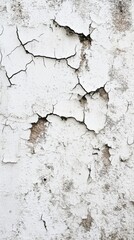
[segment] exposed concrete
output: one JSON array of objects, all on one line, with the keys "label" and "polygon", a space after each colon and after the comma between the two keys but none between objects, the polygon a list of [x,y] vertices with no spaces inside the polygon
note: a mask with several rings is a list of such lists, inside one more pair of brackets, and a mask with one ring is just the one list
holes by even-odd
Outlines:
[{"label": "exposed concrete", "polygon": [[0,115],[0,193],[0,240],[79,240],[83,239],[100,240],[134,240],[134,178],[133,174],[134,168],[134,86],[133,80],[134,72],[134,6],[133,1],[91,0],[78,1],[74,0],[28,1],[24,0],[20,1],[14,0],[10,1],[2,0],[0,4],[0,96],[1,100]]}]

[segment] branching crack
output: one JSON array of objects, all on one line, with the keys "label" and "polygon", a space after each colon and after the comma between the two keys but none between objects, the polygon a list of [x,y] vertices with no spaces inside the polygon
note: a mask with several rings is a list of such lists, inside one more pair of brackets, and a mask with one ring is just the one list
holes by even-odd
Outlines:
[{"label": "branching crack", "polygon": [[10,85],[7,87],[10,87],[14,85],[15,85],[17,84],[13,84],[11,81],[12,78],[16,75],[22,72],[26,72],[27,70],[27,66],[30,64],[32,64],[30,63],[34,61],[32,59],[30,62],[26,64],[25,69],[19,70],[19,71],[15,73],[10,76],[8,76],[7,70],[5,73]]},{"label": "branching crack", "polygon": [[7,78],[10,85],[7,87],[10,87],[14,85],[16,85],[12,83],[10,79],[12,79],[8,76],[7,72],[7,70],[5,73]]},{"label": "branching crack", "polygon": [[85,91],[85,94],[81,97],[79,101],[82,102],[84,101],[82,100],[86,100],[86,96],[89,95],[92,99],[93,95],[94,95],[98,93],[99,93],[100,97],[101,97],[107,102],[109,102],[109,96],[107,91],[106,93],[105,86],[107,83],[105,83],[103,87],[97,88],[96,90],[88,92],[86,90],[80,82],[80,80],[78,76],[77,75],[78,82],[72,90],[74,90],[78,85],[82,87],[81,88]]},{"label": "branching crack", "polygon": [[56,57],[52,57],[45,55],[38,55],[40,54],[35,55],[31,52],[28,50],[27,51],[26,45],[31,42],[36,40],[37,41],[36,39],[31,40],[25,43],[24,44],[20,38],[18,29],[16,26],[16,31],[17,37],[20,43],[20,44],[23,48],[26,53],[29,54],[33,57],[38,58],[45,58],[59,61],[63,60],[67,61],[66,60],[71,58],[75,56],[76,54],[76,46],[75,49],[74,53],[70,55],[67,57],[62,57],[58,58],[55,56]]},{"label": "branching crack", "polygon": [[81,83],[80,82],[79,76],[77,74],[77,78],[78,82],[74,87],[72,90],[73,90],[78,86],[79,86],[85,91],[85,95],[83,97],[87,95],[88,93]]},{"label": "branching crack", "polygon": [[[80,59],[81,57],[80,63],[78,68],[73,67],[67,62],[69,61],[66,61],[68,66],[76,72],[79,72],[85,62],[85,67],[89,72],[88,61],[86,57],[85,49],[89,48],[91,45],[92,41],[91,37],[91,33],[92,33],[94,29],[87,35],[84,35],[86,34],[76,32],[68,26],[64,26],[59,24],[55,19],[52,19],[53,23],[56,27],[58,26],[60,28],[64,28],[66,30],[66,34],[72,36],[70,35],[74,35],[78,36],[79,40],[82,45],[81,52],[81,54]],[[89,30],[91,27],[91,23],[89,26]]]},{"label": "branching crack", "polygon": [[[21,46],[21,44],[17,46],[7,55],[9,57],[15,50]],[[30,40],[25,43],[24,42],[24,46],[28,44],[29,43],[33,42],[34,41],[39,42],[39,41],[35,39],[31,39],[33,40]]]},{"label": "branching crack", "polygon": [[3,125],[2,134],[4,131],[5,127],[8,127],[12,130],[14,130],[14,128],[12,128],[10,124],[7,124],[8,118],[5,123],[1,125]]},{"label": "branching crack", "polygon": [[66,59],[67,66],[74,70],[76,73],[79,69],[79,67],[77,68],[73,67],[68,63],[68,59]]},{"label": "branching crack", "polygon": [[109,97],[108,94],[105,89],[105,86],[98,88],[94,91],[89,92],[84,95],[84,96],[89,95],[92,97],[94,95],[98,93],[99,93],[100,97],[101,97],[108,102],[109,101]]}]

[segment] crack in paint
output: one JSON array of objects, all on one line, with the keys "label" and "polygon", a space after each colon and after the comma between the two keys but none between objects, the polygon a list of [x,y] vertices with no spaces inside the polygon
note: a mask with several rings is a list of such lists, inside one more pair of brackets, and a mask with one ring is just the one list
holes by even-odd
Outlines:
[{"label": "crack in paint", "polygon": [[25,65],[25,69],[19,70],[19,71],[15,73],[10,76],[8,76],[8,74],[6,70],[5,69],[5,73],[10,85],[7,87],[10,87],[14,85],[15,85],[17,84],[13,84],[11,81],[12,78],[16,75],[22,72],[26,72],[27,70],[28,65],[32,63],[30,62],[33,62],[33,59]]},{"label": "crack in paint", "polygon": [[54,25],[60,27],[60,28],[64,28],[68,33],[68,34],[73,35],[77,35],[78,36],[81,43],[84,43],[82,42],[89,41],[87,42],[91,45],[92,40],[91,35],[91,33],[90,33],[87,35],[86,35],[83,33],[74,32],[76,31],[74,30],[68,26],[67,25],[63,26],[65,25],[61,25],[54,19],[52,19]]},{"label": "crack in paint", "polygon": [[[86,35],[82,33],[75,32],[73,29],[68,26],[64,26],[59,24],[55,19],[52,19],[54,25],[59,27],[60,28],[64,28],[69,35],[77,35],[81,44],[82,44],[81,53],[80,58],[81,56],[81,60],[78,68],[72,67],[68,62],[68,60],[66,60],[68,66],[76,72],[79,72],[84,63],[85,61],[86,63],[86,67],[89,71],[89,69],[86,57],[85,49],[88,47],[88,48],[90,47],[92,42],[91,33],[92,33],[94,29],[93,28],[92,32],[87,35]],[[90,29],[91,25],[91,23],[89,26]]]},{"label": "crack in paint", "polygon": [[41,220],[43,223],[45,230],[48,231],[46,222],[43,218],[43,213],[41,216]]},{"label": "crack in paint", "polygon": [[[54,109],[52,113],[48,113],[45,117],[42,118],[44,119],[48,122],[49,122],[48,117],[51,116],[55,116],[60,118],[61,120],[66,121],[69,119],[75,120],[77,123],[82,124],[86,127],[86,130],[91,132],[95,134],[96,134],[94,130],[89,129],[84,121],[84,119],[83,117],[83,121],[81,121],[72,116],[64,117],[66,116],[59,115],[55,113],[54,114]],[[39,116],[38,112],[37,115]]]},{"label": "crack in paint", "polygon": [[18,27],[16,27],[16,32],[18,40],[19,40],[20,44],[23,48],[26,53],[31,55],[32,57],[39,58],[43,58],[50,59],[54,60],[59,61],[65,60],[66,62],[66,60],[71,58],[75,56],[76,54],[76,46],[75,48],[75,52],[67,57],[59,57],[61,58],[46,56],[48,55],[34,55],[33,53],[26,49],[26,44],[29,44],[27,43],[34,41],[32,40],[36,40],[34,39],[29,41],[25,43],[23,43],[21,39],[20,39]]},{"label": "crack in paint", "polygon": [[4,31],[4,27],[2,25],[2,32],[1,30],[0,37],[2,35]]},{"label": "crack in paint", "polygon": [[[85,94],[81,97],[79,101],[82,102],[80,101],[86,100],[86,96],[90,95],[92,99],[92,97],[94,94],[98,93],[100,94],[100,98],[101,97],[107,102],[109,102],[109,97],[108,93],[105,89],[105,87],[107,83],[107,82],[103,85],[104,86],[96,89],[96,90],[88,92],[83,86],[80,81],[80,79],[77,74],[78,83],[74,86],[75,87],[71,90],[73,90],[78,86],[80,86],[85,92]],[[108,105],[107,106],[108,108]]]}]

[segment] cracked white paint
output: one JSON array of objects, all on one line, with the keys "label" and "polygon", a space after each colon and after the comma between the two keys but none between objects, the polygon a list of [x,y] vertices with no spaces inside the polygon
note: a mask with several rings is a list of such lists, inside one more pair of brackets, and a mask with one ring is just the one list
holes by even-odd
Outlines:
[{"label": "cracked white paint", "polygon": [[82,239],[101,240],[134,240],[134,179],[133,175],[134,165],[133,159],[134,155],[134,84],[133,80],[134,72],[133,62],[134,58],[134,5],[132,0],[113,1],[95,0],[76,1],[66,0],[35,1],[1,0],[0,5],[0,128],[0,217],[0,240],[70,240]]}]

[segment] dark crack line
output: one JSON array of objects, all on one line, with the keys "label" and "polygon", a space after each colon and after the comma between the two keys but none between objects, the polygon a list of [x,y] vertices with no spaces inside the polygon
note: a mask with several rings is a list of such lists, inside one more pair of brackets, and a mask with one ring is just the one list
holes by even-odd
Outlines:
[{"label": "dark crack line", "polygon": [[[52,20],[54,25],[56,25],[61,28],[63,28],[71,34],[77,35],[78,36],[81,43],[85,41],[88,41],[91,45],[92,40],[90,34],[90,33],[87,35],[86,35],[82,33],[75,32],[73,29],[66,25],[61,25],[54,19],[50,19]],[[90,25],[89,26],[90,28]]]},{"label": "dark crack line", "polygon": [[8,119],[3,125],[2,123],[3,127],[2,132],[3,134],[5,127],[9,127],[12,131],[16,130],[10,126],[12,125],[7,124]]},{"label": "dark crack line", "polygon": [[56,105],[53,105],[53,109],[51,113],[45,114],[47,115],[43,117],[41,116],[39,115],[41,114],[36,113],[38,117],[39,118],[44,119],[49,123],[50,123],[48,119],[49,116],[55,116],[59,118],[64,121],[67,121],[69,119],[75,120],[76,122],[80,124],[85,126],[86,130],[91,132],[96,135],[95,131],[88,128],[86,123],[85,122],[85,112],[83,115],[83,121],[78,120],[74,117],[70,116],[67,117],[59,115],[55,113],[54,112],[54,106]]},{"label": "dark crack line", "polygon": [[2,32],[1,30],[0,37],[2,35],[4,31],[4,27],[2,25]]},{"label": "dark crack line", "polygon": [[[100,92],[100,90],[104,89],[105,90],[104,86],[102,87],[95,89],[97,90],[91,91],[86,93],[83,97],[87,97],[85,96],[90,95],[92,99],[93,94],[94,96],[95,94]],[[105,92],[107,93],[106,90]]]},{"label": "dark crack line", "polygon": [[78,77],[78,82],[74,88],[72,90],[76,88],[78,84],[79,85],[83,88],[82,89],[86,92],[81,98],[81,99],[86,98],[87,95],[89,95],[92,99],[93,95],[97,94],[95,93],[100,93],[101,90],[105,91],[104,92],[107,96],[107,101],[109,101],[109,97],[108,93],[105,89],[105,87],[107,83],[107,82],[101,87],[96,89],[96,90],[88,92],[86,90],[82,85],[80,82],[80,80]]},{"label": "dark crack line", "polygon": [[48,114],[47,114],[45,118],[48,122],[49,122],[47,118],[50,116],[55,116],[61,118],[61,120],[67,121],[69,119],[75,120],[76,122],[80,124],[85,126],[87,131],[89,131],[95,134],[95,131],[88,128],[85,122],[84,123],[84,119],[83,117],[83,121],[78,120],[74,117],[70,116],[66,117],[65,116],[61,116],[53,112]]},{"label": "dark crack line", "polygon": [[[17,46],[6,56],[10,56],[15,50],[21,46],[21,44]],[[33,40],[30,40],[25,43],[24,42],[24,46],[34,41],[39,42],[39,41],[35,39],[31,39]]]},{"label": "dark crack line", "polygon": [[14,85],[15,85],[17,84],[13,84],[11,81],[12,78],[16,75],[22,72],[26,72],[27,70],[27,66],[32,62],[34,61],[32,59],[30,62],[26,64],[25,69],[19,70],[19,71],[15,73],[10,76],[9,77],[6,70],[6,76],[10,84],[11,85],[7,87],[10,87]]},{"label": "dark crack line", "polygon": [[131,105],[131,103],[130,102],[126,100],[127,102],[126,113],[128,112],[129,108]]},{"label": "dark crack line", "polygon": [[85,91],[85,95],[83,95],[83,97],[87,95],[88,93],[81,83],[80,82],[79,76],[77,74],[77,78],[78,82],[74,87],[72,90],[72,91],[78,86],[79,86]]},{"label": "dark crack line", "polygon": [[47,229],[47,225],[45,220],[43,219],[43,215],[41,215],[41,221],[43,222],[44,228],[47,230],[45,231],[49,231]]},{"label": "dark crack line", "polygon": [[25,43],[24,42],[24,46],[25,46],[30,43],[34,41],[39,42],[37,39],[34,39],[30,40]]},{"label": "dark crack line", "polygon": [[89,183],[91,179],[91,168],[88,167],[87,170],[88,168],[88,175],[87,182]]},{"label": "dark crack line", "polygon": [[26,49],[26,47],[25,47],[27,43],[32,42],[34,40],[36,39],[34,39],[25,43],[22,42],[19,35],[18,29],[16,26],[16,31],[17,37],[21,45],[26,53],[31,55],[32,57],[39,58],[43,58],[55,60],[59,61],[64,60],[70,59],[71,58],[75,56],[76,54],[76,46],[75,48],[75,52],[71,55],[67,57],[56,58],[58,57],[54,56],[56,57],[52,57],[44,55],[41,55],[37,54],[39,55],[34,55],[33,53]]},{"label": "dark crack line", "polygon": [[79,69],[79,67],[77,68],[73,67],[68,63],[68,59],[66,59],[67,66],[74,70],[76,73]]},{"label": "dark crack line", "polygon": [[9,76],[8,75],[6,71],[5,73],[7,78],[10,85],[7,87],[10,87],[14,85],[16,85],[12,83]]},{"label": "dark crack line", "polygon": [[20,44],[19,46],[16,46],[8,55],[7,53],[8,58],[15,50],[21,46]]},{"label": "dark crack line", "polygon": [[56,27],[58,26],[60,28],[64,28],[64,31],[65,29],[67,33],[71,35],[76,35],[79,39],[80,43],[83,45],[81,55],[81,59],[80,64],[78,68],[73,67],[69,64],[67,60],[66,61],[68,66],[76,72],[78,72],[82,66],[82,65],[84,62],[85,60],[86,62],[86,54],[84,52],[85,48],[89,47],[87,48],[89,48],[90,45],[91,47],[92,40],[91,36],[92,32],[96,29],[91,27],[92,23],[89,24],[89,33],[90,34],[86,35],[83,33],[79,33],[75,31],[73,31],[75,30],[66,25],[61,25],[55,20],[57,19],[51,19],[53,23]]}]

